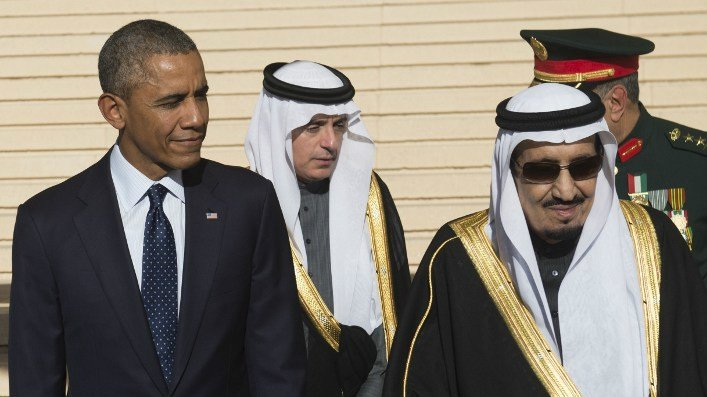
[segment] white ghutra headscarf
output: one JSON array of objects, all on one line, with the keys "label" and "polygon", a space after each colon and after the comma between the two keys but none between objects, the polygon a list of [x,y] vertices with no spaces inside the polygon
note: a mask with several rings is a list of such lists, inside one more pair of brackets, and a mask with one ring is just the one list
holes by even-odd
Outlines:
[{"label": "white ghutra headscarf", "polygon": [[[516,146],[524,140],[555,143],[572,143],[598,133],[604,149],[604,162],[598,175],[592,208],[585,223],[568,271],[561,284],[558,297],[559,320],[562,337],[563,366],[584,396],[597,397],[619,396],[626,397],[644,397],[648,395],[648,378],[641,295],[632,241],[616,195],[613,171],[618,144],[602,118],[581,126],[560,130],[521,132],[499,129],[494,150],[489,221],[486,230],[501,260],[507,267],[522,299],[550,346],[558,352],[553,326],[531,239],[510,168],[511,156]],[[509,111],[528,114],[578,108],[591,102],[587,94],[568,86],[557,84],[542,84],[527,89],[514,96],[505,107]]]},{"label": "white ghutra headscarf", "polygon": [[[298,215],[300,204],[300,193],[293,163],[292,148],[292,131],[301,126],[308,124],[313,116],[318,114],[347,116],[348,125],[335,168],[330,180],[329,203],[330,253],[334,303],[333,313],[338,322],[347,325],[356,325],[371,333],[382,321],[377,281],[371,252],[370,235],[365,219],[369,189],[375,157],[374,144],[360,117],[361,111],[353,101],[331,105],[302,102],[277,96],[263,89],[260,94],[248,131],[245,143],[246,154],[252,170],[272,181],[278,196],[290,238],[305,267],[307,262],[301,226]],[[278,68],[274,76],[281,81],[301,87],[325,89],[342,87],[342,80],[323,65],[307,61],[296,61]]]}]

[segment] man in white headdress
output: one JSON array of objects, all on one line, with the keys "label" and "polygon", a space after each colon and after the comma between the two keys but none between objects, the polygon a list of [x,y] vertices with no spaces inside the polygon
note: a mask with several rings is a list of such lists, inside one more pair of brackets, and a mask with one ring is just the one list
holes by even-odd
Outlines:
[{"label": "man in white headdress", "polygon": [[598,95],[559,84],[544,84],[527,89],[499,104],[496,121],[500,128],[493,158],[490,208],[447,223],[435,236],[416,275],[391,354],[384,394],[390,396],[620,396],[624,397],[667,396],[704,396],[707,390],[707,297],[683,238],[664,213],[617,199],[613,175],[617,145],[603,118],[604,108]]},{"label": "man in white headdress", "polygon": [[387,187],[372,170],[375,158],[375,147],[360,117],[361,111],[352,100],[355,91],[348,78],[336,69],[309,61],[297,61],[290,63],[273,63],[264,69],[263,88],[244,144],[251,169],[272,181],[280,201],[291,242],[293,264],[301,306],[306,318],[304,327],[308,350],[308,362],[306,392],[307,396],[381,396],[383,375],[397,322],[410,282],[404,238],[398,214]]}]

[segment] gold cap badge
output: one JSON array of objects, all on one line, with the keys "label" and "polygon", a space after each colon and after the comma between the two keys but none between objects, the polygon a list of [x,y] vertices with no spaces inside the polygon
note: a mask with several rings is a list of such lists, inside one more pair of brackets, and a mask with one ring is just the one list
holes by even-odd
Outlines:
[{"label": "gold cap badge", "polygon": [[532,36],[530,39],[530,44],[533,50],[535,55],[542,61],[546,61],[548,57],[548,54],[546,49],[542,43]]}]

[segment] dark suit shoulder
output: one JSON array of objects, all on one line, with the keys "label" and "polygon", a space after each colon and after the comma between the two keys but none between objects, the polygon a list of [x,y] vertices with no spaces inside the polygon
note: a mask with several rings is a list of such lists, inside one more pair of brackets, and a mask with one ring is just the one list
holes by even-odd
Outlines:
[{"label": "dark suit shoulder", "polygon": [[[77,174],[60,183],[45,189],[26,200],[22,205],[27,210],[34,211],[41,211],[62,212],[55,209],[62,208],[62,210],[69,210],[66,207],[71,200],[77,197],[78,194],[87,181],[101,172],[101,168],[107,164],[102,164],[104,159]],[[110,176],[107,172],[105,176]]]},{"label": "dark suit shoulder", "polygon": [[223,164],[212,160],[204,159],[203,161],[205,169],[209,172],[218,177],[219,182],[228,182],[252,184],[254,186],[261,186],[265,188],[272,183],[269,180],[245,167],[229,165]]},{"label": "dark suit shoulder", "polygon": [[270,180],[244,167],[227,165],[210,160],[204,159],[200,165],[203,169],[203,173],[217,185],[213,192],[222,201],[236,205],[241,205],[246,202],[251,203],[257,203],[259,207],[269,194],[275,194],[274,188]]}]

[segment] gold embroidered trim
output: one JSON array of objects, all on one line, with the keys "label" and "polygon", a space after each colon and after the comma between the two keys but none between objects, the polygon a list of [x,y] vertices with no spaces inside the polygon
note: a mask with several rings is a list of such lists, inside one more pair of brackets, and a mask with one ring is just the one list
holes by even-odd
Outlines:
[{"label": "gold embroidered trim", "polygon": [[308,317],[319,333],[332,348],[337,352],[339,351],[339,341],[341,330],[340,324],[336,320],[331,312],[324,302],[310,278],[297,254],[293,245],[290,241],[293,262],[295,271],[295,275],[298,294],[301,305]]},{"label": "gold embroidered trim", "polygon": [[506,268],[495,253],[485,232],[484,227],[488,220],[488,209],[469,215],[450,224],[461,240],[478,273],[513,337],[533,371],[551,396],[560,396],[565,397],[582,396],[547,343],[527,309],[521,302]]},{"label": "gold embroidered trim", "polygon": [[412,339],[408,353],[405,369],[402,388],[403,390],[403,397],[406,397],[407,382],[408,378],[409,368],[411,361],[416,340],[421,329],[428,316],[432,306],[433,298],[433,286],[432,281],[433,265],[436,257],[439,252],[446,244],[452,240],[459,238],[457,235],[444,241],[435,251],[430,261],[428,272],[428,278],[429,298],[427,307],[417,327]]},{"label": "gold embroidered trim", "polygon": [[612,68],[588,72],[580,73],[560,74],[550,73],[534,70],[534,74],[537,79],[546,82],[564,83],[577,82],[582,82],[593,79],[609,77],[613,76],[616,71]]},{"label": "gold embroidered trim", "polygon": [[[366,222],[368,223],[371,235],[371,244],[379,288],[386,343],[386,355],[389,354],[397,324],[392,282],[392,270],[389,253],[384,211],[380,187],[376,179],[372,176],[367,207],[367,213]],[[291,241],[290,242],[297,287],[300,303],[307,316],[318,332],[333,349],[338,352],[341,327],[315,287],[297,254]]]},{"label": "gold embroidered trim", "polygon": [[658,381],[659,334],[661,266],[657,236],[654,227],[646,210],[639,205],[629,201],[620,200],[621,208],[627,223],[630,234],[634,244],[634,249],[641,291],[644,313],[644,321],[648,362],[648,370],[650,393],[650,397],[658,397]]},{"label": "gold embroidered trim", "polygon": [[397,325],[394,296],[393,295],[392,276],[391,272],[393,271],[390,261],[384,209],[380,187],[375,176],[372,176],[367,207],[368,223],[371,236],[371,244],[376,271],[379,290],[385,335],[386,351],[386,358],[389,355]]}]

